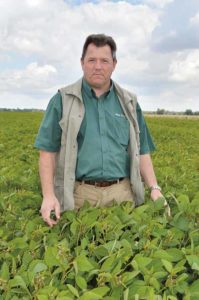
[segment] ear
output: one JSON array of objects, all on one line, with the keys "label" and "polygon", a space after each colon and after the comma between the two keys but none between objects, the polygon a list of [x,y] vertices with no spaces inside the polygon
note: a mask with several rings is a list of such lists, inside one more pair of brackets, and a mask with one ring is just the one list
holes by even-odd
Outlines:
[{"label": "ear", "polygon": [[117,60],[115,59],[113,62],[114,70],[117,64]]}]

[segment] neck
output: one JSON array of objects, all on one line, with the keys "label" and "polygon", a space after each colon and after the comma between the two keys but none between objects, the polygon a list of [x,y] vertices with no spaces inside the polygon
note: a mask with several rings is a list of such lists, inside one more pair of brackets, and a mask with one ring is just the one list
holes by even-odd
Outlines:
[{"label": "neck", "polygon": [[108,91],[108,87],[107,89],[104,89],[92,88],[94,91],[97,97],[99,97],[103,94]]},{"label": "neck", "polygon": [[103,94],[107,92],[110,88],[111,84],[111,80],[107,85],[102,87],[92,86],[91,87],[94,91],[97,97],[99,97]]}]

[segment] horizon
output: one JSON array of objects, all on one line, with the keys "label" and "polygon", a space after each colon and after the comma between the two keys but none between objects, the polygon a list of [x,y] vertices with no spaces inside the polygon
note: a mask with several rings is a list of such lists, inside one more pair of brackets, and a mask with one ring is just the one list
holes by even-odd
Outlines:
[{"label": "horizon", "polygon": [[[188,108],[183,111],[175,111],[167,110],[163,108],[157,108],[157,110],[143,110],[142,109],[143,113],[147,113],[152,114],[152,113],[161,115],[162,114],[184,114],[188,111],[192,111],[190,112],[197,115],[199,114],[199,111],[193,111],[193,110]],[[0,112],[9,111],[27,111],[29,112],[34,111],[38,111],[45,112],[45,109],[39,108],[25,108],[14,107],[10,108],[4,107],[0,107]],[[159,112],[162,111],[163,111],[163,113]]]}]

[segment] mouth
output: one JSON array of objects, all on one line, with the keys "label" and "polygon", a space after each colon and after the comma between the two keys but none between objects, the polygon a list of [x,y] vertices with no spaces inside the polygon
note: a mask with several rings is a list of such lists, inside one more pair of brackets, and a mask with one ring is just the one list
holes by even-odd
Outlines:
[{"label": "mouth", "polygon": [[93,76],[95,76],[100,77],[98,76],[103,77],[103,75],[101,74],[93,74]]}]

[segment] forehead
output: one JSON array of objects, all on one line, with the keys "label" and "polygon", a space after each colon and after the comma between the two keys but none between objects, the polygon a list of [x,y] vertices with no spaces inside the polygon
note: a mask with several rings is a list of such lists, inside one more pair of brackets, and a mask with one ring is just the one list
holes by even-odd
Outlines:
[{"label": "forehead", "polygon": [[85,57],[103,57],[112,58],[112,55],[110,46],[108,45],[98,47],[93,44],[89,44],[87,48]]}]

